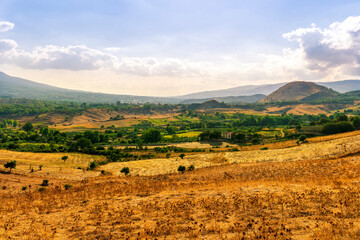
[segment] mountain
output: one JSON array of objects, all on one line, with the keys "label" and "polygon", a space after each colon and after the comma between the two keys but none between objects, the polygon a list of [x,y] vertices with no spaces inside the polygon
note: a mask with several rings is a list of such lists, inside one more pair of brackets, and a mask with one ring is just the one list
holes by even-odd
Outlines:
[{"label": "mountain", "polygon": [[85,102],[108,103],[114,103],[118,101],[129,103],[177,103],[181,100],[173,98],[151,97],[144,96],[122,95],[98,93],[92,92],[72,90],[61,88],[51,86],[16,77],[10,76],[0,71],[0,96],[5,97],[22,98],[26,98],[42,100],[51,100],[66,101]]},{"label": "mountain", "polygon": [[210,100],[205,102],[204,102],[198,107],[196,108],[199,110],[213,109],[220,108],[228,108],[229,106],[223,103],[219,103],[218,101],[214,100]]},{"label": "mountain", "polygon": [[344,81],[328,82],[317,82],[317,84],[322,85],[326,87],[330,88],[338,92],[343,93],[347,92],[352,91],[360,90],[360,80],[342,80]]},{"label": "mountain", "polygon": [[225,108],[229,108],[229,106],[223,103],[219,103],[218,101],[214,100],[210,100],[202,103],[194,103],[190,104],[187,106],[187,110],[205,110],[212,109]]},{"label": "mountain", "polygon": [[213,99],[219,102],[230,103],[228,104],[235,103],[252,103],[256,102],[261,99],[267,96],[263,94],[255,94],[257,95],[245,96],[239,96],[219,97],[214,98],[198,99],[187,99],[180,102],[182,104],[202,103]]},{"label": "mountain", "polygon": [[[285,85],[290,82],[286,82],[282,83],[273,84],[257,85],[251,85],[241,86],[233,88],[211,91],[198,92],[190,94],[175,97],[175,98],[186,99],[210,99],[222,97],[239,96],[249,96],[259,94],[263,94],[268,95],[281,87]],[[360,90],[360,80],[342,80],[344,81],[326,82],[315,82],[316,84],[331,88],[336,91],[342,93],[351,91]]]},{"label": "mountain", "polygon": [[292,82],[287,84],[283,86],[266,97],[258,101],[263,103],[272,102],[291,101],[302,100],[306,101],[317,100],[323,98],[333,97],[339,94],[333,90],[323,86],[317,84],[312,82],[296,81],[298,82]]},{"label": "mountain", "polygon": [[287,83],[279,83],[277,84],[255,85],[249,85],[241,86],[233,88],[219,90],[211,91],[207,91],[194,93],[180,96],[176,96],[175,98],[186,99],[209,99],[222,97],[241,96],[249,96],[258,94],[262,94],[267,95],[281,87]]}]

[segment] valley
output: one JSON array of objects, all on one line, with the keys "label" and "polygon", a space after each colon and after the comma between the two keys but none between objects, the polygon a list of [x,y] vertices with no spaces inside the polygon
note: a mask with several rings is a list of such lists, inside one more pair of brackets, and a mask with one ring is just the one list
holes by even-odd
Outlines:
[{"label": "valley", "polygon": [[106,103],[55,101],[1,97],[0,102],[0,192],[0,237],[16,239],[180,239],[356,239],[360,234],[360,217],[355,210],[359,207],[360,155],[360,99],[358,92],[338,93],[315,84],[305,84],[306,92],[302,81],[285,86],[266,97],[263,102],[243,103],[220,102],[215,99],[184,104],[145,103]]}]

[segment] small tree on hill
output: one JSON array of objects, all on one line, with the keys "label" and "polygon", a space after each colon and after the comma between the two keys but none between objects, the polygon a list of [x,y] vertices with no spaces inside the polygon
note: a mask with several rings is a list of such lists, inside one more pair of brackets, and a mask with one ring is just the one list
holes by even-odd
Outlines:
[{"label": "small tree on hill", "polygon": [[182,159],[185,157],[185,154],[183,153],[178,156]]},{"label": "small tree on hill", "polygon": [[62,159],[64,162],[65,163],[68,158],[68,156],[63,156]]},{"label": "small tree on hill", "polygon": [[124,167],[120,172],[125,174],[125,175],[129,174],[130,171],[128,167]]},{"label": "small tree on hill", "polygon": [[31,122],[26,122],[24,126],[22,128],[24,131],[29,132],[33,130],[34,130],[34,128]]},{"label": "small tree on hill", "polygon": [[177,171],[182,172],[182,175],[186,169],[186,167],[181,165],[180,165],[177,170]]},{"label": "small tree on hill", "polygon": [[307,138],[306,137],[305,135],[301,135],[299,138],[300,143],[301,142],[305,142]]},{"label": "small tree on hill", "polygon": [[9,161],[11,162],[7,162],[4,166],[5,168],[9,168],[11,170],[9,171],[10,173],[13,168],[15,169],[16,167],[16,161]]}]

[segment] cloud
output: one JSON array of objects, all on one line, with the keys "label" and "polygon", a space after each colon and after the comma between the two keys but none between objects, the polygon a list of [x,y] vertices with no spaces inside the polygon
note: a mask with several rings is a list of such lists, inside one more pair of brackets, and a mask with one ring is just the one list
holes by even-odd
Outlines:
[{"label": "cloud", "polygon": [[50,45],[43,47],[37,47],[31,51],[26,51],[19,49],[15,41],[11,40],[3,39],[0,42],[0,61],[8,63],[12,63],[23,68],[30,69],[64,69],[76,71],[87,70],[95,70],[104,69],[113,71],[122,74],[128,74],[146,77],[147,76],[168,76],[187,77],[196,76],[202,73],[200,69],[206,67],[206,63],[193,62],[174,58],[169,58],[159,59],[151,57],[127,57],[119,58],[112,54],[100,51],[101,50],[92,49],[84,45],[74,46],[66,46],[68,47]]},{"label": "cloud", "polygon": [[360,67],[360,17],[349,17],[342,22],[336,22],[330,25],[328,28],[322,29],[313,24],[310,28],[300,28],[294,31],[284,34],[283,36],[290,41],[297,41],[299,44],[299,48],[303,53],[304,58],[307,64],[306,67],[311,70],[324,71],[343,71],[349,73],[359,73]]},{"label": "cloud", "polygon": [[16,64],[24,68],[37,69],[67,69],[75,71],[84,70],[93,70],[100,69],[110,63],[114,60],[114,56],[102,52],[98,50],[88,48],[84,45],[63,47],[61,46],[47,45],[49,46],[35,48],[32,52],[28,52],[21,50],[16,50],[11,57],[12,61]]},{"label": "cloud", "polygon": [[[43,69],[68,70],[88,73],[87,70],[98,73],[110,72],[114,75],[119,76],[119,80],[126,84],[130,76],[145,82],[149,81],[153,85],[161,88],[165,85],[157,80],[162,77],[170,80],[179,81],[195,92],[195,87],[200,85],[214,89],[219,88],[219,82],[223,88],[244,84],[279,82],[301,80],[328,80],[360,75],[360,17],[349,17],[342,22],[336,22],[325,28],[318,27],[314,24],[307,28],[299,28],[283,35],[287,40],[297,42],[299,46],[291,49],[283,49],[282,53],[274,54],[260,54],[251,62],[241,58],[241,53],[233,53],[222,56],[212,56],[210,60],[196,60],[176,58],[142,57],[126,57],[127,53],[131,54],[130,49],[115,47],[107,48],[100,50],[91,48],[85,45],[69,46],[58,46],[50,45],[37,47],[29,51],[22,50],[13,39],[0,39],[0,63],[15,65],[24,69]],[[145,86],[143,82],[139,85]]]},{"label": "cloud", "polygon": [[0,39],[0,54],[9,52],[10,51],[16,48],[17,47],[17,43],[15,41],[8,39]]},{"label": "cloud", "polygon": [[14,28],[14,24],[10,22],[6,21],[0,21],[0,32],[5,32],[10,30]]}]

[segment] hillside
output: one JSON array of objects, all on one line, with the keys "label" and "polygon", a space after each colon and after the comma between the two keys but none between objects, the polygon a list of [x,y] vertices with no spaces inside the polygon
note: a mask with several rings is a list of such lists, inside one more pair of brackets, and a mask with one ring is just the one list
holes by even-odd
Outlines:
[{"label": "hillside", "polygon": [[317,100],[322,98],[335,96],[338,94],[335,91],[311,82],[297,82],[293,82],[289,83],[275,91],[266,97],[258,101],[263,103],[274,102],[289,101],[304,100],[302,99],[309,100]]},{"label": "hillside", "polygon": [[179,102],[179,100],[171,98],[151,97],[143,96],[121,95],[98,93],[83,91],[72,90],[61,88],[51,86],[34,82],[29,80],[24,79],[10,76],[0,71],[0,96],[6,97],[21,98],[26,98],[42,100],[68,101],[85,102],[110,103],[114,103],[118,101],[124,102],[135,103],[175,103]]},{"label": "hillside", "polygon": [[[62,153],[44,154],[30,154],[2,151],[6,156],[0,160],[0,171],[7,172],[2,166],[8,159],[17,159],[18,165],[12,174],[0,174],[1,191],[0,198],[0,239],[7,239],[358,239],[360,228],[360,214],[358,210],[360,190],[358,185],[360,168],[359,141],[359,133],[342,134],[322,139],[309,139],[309,143],[290,148],[246,151],[194,155],[181,158],[168,158],[111,163],[93,171],[84,171],[76,167],[87,166],[89,155],[70,155],[66,163],[61,160]],[[181,165],[188,167],[194,163],[195,170],[180,173],[176,169]],[[129,167],[131,172],[126,176],[120,175],[120,171],[124,166]],[[29,164],[36,166],[43,164],[43,169],[29,172]],[[44,178],[49,180],[49,186],[43,186]],[[103,169],[108,175],[100,174]]]},{"label": "hillside", "polygon": [[[228,102],[225,100],[220,100],[219,98],[235,96],[249,96],[253,95],[260,94],[268,95],[281,87],[285,85],[290,82],[286,82],[282,83],[273,84],[257,85],[250,85],[242,86],[226,89],[210,91],[198,92],[181,96],[177,96],[176,98],[185,99],[200,99],[202,100],[215,98],[221,101]],[[338,92],[343,93],[351,91],[360,90],[360,80],[342,80],[344,81],[326,82],[314,82],[317,84],[328,88],[332,88],[333,90]]]},{"label": "hillside", "polygon": [[263,94],[255,94],[257,95],[245,96],[238,96],[220,97],[213,98],[197,99],[189,99],[181,101],[180,103],[183,104],[202,103],[213,99],[219,102],[230,103],[252,103],[256,102],[261,99],[267,96]]}]

